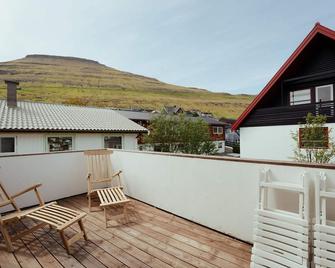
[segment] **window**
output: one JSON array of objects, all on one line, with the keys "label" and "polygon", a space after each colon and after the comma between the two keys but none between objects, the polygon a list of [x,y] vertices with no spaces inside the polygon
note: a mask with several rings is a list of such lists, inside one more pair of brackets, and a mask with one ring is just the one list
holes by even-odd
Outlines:
[{"label": "window", "polygon": [[328,148],[328,144],[329,134],[328,127],[321,127],[319,128],[312,128],[314,129],[306,128],[299,128],[299,147],[305,149]]},{"label": "window", "polygon": [[223,134],[223,127],[218,127],[214,126],[213,129],[213,133],[216,134]]},{"label": "window", "polygon": [[316,102],[321,102],[332,101],[333,99],[333,86],[331,83],[330,85],[326,85],[317,87],[315,88],[316,94]]},{"label": "window", "polygon": [[118,149],[122,149],[122,137],[116,136],[105,136],[104,139],[104,148],[111,148]]},{"label": "window", "polygon": [[290,103],[291,107],[293,105],[307,104],[311,103],[311,90],[309,89],[302,89],[304,90],[300,90],[292,91],[290,93]]},{"label": "window", "polygon": [[72,137],[48,137],[47,139],[48,147],[48,151],[50,152],[63,151],[67,151],[72,150],[72,141],[73,143]]},{"label": "window", "polygon": [[0,153],[14,153],[15,151],[15,137],[0,137]]}]

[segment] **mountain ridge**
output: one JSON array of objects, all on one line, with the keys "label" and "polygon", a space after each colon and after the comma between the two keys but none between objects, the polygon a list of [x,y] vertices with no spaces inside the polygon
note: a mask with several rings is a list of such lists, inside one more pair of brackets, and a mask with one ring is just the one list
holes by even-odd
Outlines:
[{"label": "mountain ridge", "polygon": [[[19,91],[19,100],[44,101],[52,103],[58,103],[120,108],[126,108],[135,107],[151,109],[160,109],[165,105],[179,105],[186,109],[196,109],[211,112],[218,116],[235,117],[242,111],[254,96],[234,95],[227,93],[217,93],[202,89],[191,87],[185,87],[162,82],[154,78],[119,70],[105,65],[95,60],[70,56],[63,56],[40,54],[30,54],[25,57],[10,61],[0,62],[0,80],[10,79],[20,81],[20,86],[25,90]],[[0,86],[0,97],[5,97],[5,86],[3,82]]]}]

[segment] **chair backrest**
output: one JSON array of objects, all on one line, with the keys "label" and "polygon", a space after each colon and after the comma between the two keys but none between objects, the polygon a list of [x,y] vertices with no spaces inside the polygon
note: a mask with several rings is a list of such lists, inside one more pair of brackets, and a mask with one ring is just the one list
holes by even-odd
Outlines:
[{"label": "chair backrest", "polygon": [[13,207],[16,211],[21,211],[15,202],[10,196],[0,181],[0,208],[8,205],[12,205]]},{"label": "chair backrest", "polygon": [[107,183],[111,185],[112,181],[112,174],[113,176],[112,168],[111,157],[112,151],[110,150],[106,150],[103,149],[99,150],[93,150],[85,151],[84,154],[86,157],[87,166],[88,174],[88,178],[89,188],[94,186],[92,185],[99,183]]}]

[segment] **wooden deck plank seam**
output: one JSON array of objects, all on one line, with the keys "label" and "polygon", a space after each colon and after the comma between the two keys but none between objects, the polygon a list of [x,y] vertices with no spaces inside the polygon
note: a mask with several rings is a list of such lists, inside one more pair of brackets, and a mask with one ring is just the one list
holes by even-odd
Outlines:
[{"label": "wooden deck plank seam", "polygon": [[[102,230],[109,233],[111,233],[109,234],[118,238],[118,239],[123,241],[127,244],[129,244],[131,245],[138,250],[145,254],[151,256],[149,257],[153,258],[153,256],[131,244],[129,241],[123,239],[113,233],[108,232],[108,230]],[[87,221],[91,223],[89,224],[96,226],[96,228],[100,229],[104,229],[103,226],[100,226],[96,225],[94,221],[89,220],[90,217],[92,217],[92,216],[88,216],[86,220]],[[78,206],[78,205],[73,204],[73,201],[65,201],[65,204],[73,208],[80,209]],[[107,238],[97,233],[94,233],[103,239],[105,239]],[[131,254],[129,255],[131,255],[135,258],[142,262],[144,261],[138,258],[138,257]],[[114,244],[114,245],[122,250],[124,250],[123,248],[118,246],[119,245]],[[91,230],[92,231],[90,227],[86,224],[87,229]],[[160,260],[158,258],[154,257],[154,259]],[[109,240],[108,242],[110,242]]]},{"label": "wooden deck plank seam", "polygon": [[[80,205],[80,201],[78,204],[78,202],[76,203],[80,206],[79,207],[77,205],[77,208],[81,209],[79,208],[83,207]],[[79,201],[76,199],[72,200],[73,201],[77,201],[75,200]],[[177,240],[180,242],[183,242],[181,241]],[[217,256],[220,257],[222,256]],[[225,258],[224,260],[226,260]],[[205,244],[205,246],[206,246],[206,245]],[[220,249],[219,248],[219,250],[220,250]],[[229,261],[229,260],[228,259],[228,261]]]},{"label": "wooden deck plank seam", "polygon": [[[75,201],[75,202],[78,204],[78,206],[76,206],[78,209],[81,209],[82,206],[81,206],[80,202],[78,203],[78,202],[76,202],[77,201],[72,199],[72,201]],[[187,254],[187,252],[185,252]],[[196,255],[195,257],[197,257]],[[210,264],[209,264],[210,267]],[[78,201],[78,200],[77,200]],[[180,242],[180,241],[179,241]],[[180,250],[180,249],[179,250]],[[185,260],[184,260],[185,261]],[[233,263],[232,264],[233,264]],[[236,264],[235,265],[236,265]]]},{"label": "wooden deck plank seam", "polygon": [[[134,242],[127,240],[126,240],[118,235],[114,233],[110,233],[114,236],[115,236],[129,244],[130,244],[144,253],[149,255],[153,258],[166,264],[169,265],[170,268],[172,266],[166,262],[167,261],[162,260],[155,256],[151,255],[152,254],[145,251],[141,248],[139,248],[138,244],[134,244]],[[95,221],[90,220],[90,217],[87,217],[87,221],[88,221],[92,224],[98,227],[98,228],[102,228],[102,224],[101,226],[97,225]],[[150,247],[151,245],[145,242],[140,241],[138,242],[143,243]],[[81,209],[81,207],[79,206],[73,206],[77,209]],[[99,222],[104,224],[104,221],[100,221],[99,219]],[[130,235],[126,233],[122,231],[124,234],[125,235]],[[106,231],[109,232],[108,227]],[[137,237],[136,240],[138,240]],[[164,254],[164,252],[161,253]],[[95,219],[96,221],[96,216]]]}]

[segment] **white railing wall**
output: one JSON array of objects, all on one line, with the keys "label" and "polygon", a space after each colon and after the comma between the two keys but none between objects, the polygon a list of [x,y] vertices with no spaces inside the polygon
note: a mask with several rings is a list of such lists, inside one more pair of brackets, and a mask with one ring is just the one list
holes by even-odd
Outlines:
[{"label": "white railing wall", "polygon": [[[87,192],[86,175],[86,164],[84,156],[82,152],[73,152],[69,153],[31,154],[27,155],[4,157],[0,157],[0,180],[6,188],[8,192],[12,194],[32,185],[38,183],[42,183],[40,190],[45,201],[50,201]],[[36,200],[34,194],[28,194],[18,200],[20,206],[30,206],[36,204]]]},{"label": "white railing wall", "polygon": [[[313,180],[322,170],[326,173],[331,185],[335,186],[335,168],[310,167],[257,161],[231,161],[227,159],[218,157],[200,157],[150,153],[115,150],[112,156],[112,162],[115,170],[123,169],[123,180],[126,192],[132,197],[180,216],[246,241],[252,242],[252,235],[254,212],[257,205],[258,181],[260,171],[265,168],[270,168],[272,179],[289,182],[297,182],[301,174],[305,171],[310,181],[311,189],[311,195],[313,198]],[[58,153],[0,157],[0,181],[13,193],[35,183],[42,183],[41,193],[47,201],[58,199],[86,192],[86,167],[83,152],[71,152],[69,153]],[[294,210],[295,197],[287,193],[277,194],[272,202],[283,209]],[[22,206],[35,205],[35,201],[31,195],[19,201]],[[335,203],[328,207],[329,212],[335,216]],[[311,216],[314,209],[312,197],[311,199]]]},{"label": "white railing wall", "polygon": [[[313,216],[314,207],[313,188],[313,180],[323,168],[307,168],[302,166],[274,165],[261,163],[237,161],[215,160],[210,157],[196,158],[189,156],[184,157],[160,154],[122,151],[115,151],[112,158],[115,168],[123,170],[127,190],[130,196],[138,199],[170,212],[235,237],[252,243],[252,235],[254,212],[257,204],[259,172],[265,168],[271,169],[271,177],[275,180],[296,183],[300,182],[300,176],[305,171],[311,185],[311,216]],[[291,211],[297,211],[297,196],[287,193],[274,193],[274,200],[269,200],[278,208],[285,209]],[[335,185],[335,166],[334,169],[324,169],[331,184]],[[328,207],[330,213],[335,217],[335,203]]]}]

